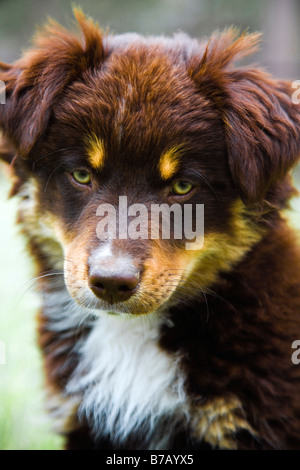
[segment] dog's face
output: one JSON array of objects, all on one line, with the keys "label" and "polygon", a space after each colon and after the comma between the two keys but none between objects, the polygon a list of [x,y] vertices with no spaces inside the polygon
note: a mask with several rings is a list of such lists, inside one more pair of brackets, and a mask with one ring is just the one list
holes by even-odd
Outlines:
[{"label": "dog's face", "polygon": [[[65,280],[70,293],[80,304],[93,309],[140,314],[154,311],[168,300],[181,280],[185,278],[196,256],[201,257],[201,250],[186,250],[188,240],[183,230],[182,237],[175,239],[171,223],[170,237],[162,238],[162,219],[157,240],[151,232],[155,223],[151,210],[161,204],[177,204],[182,210],[181,223],[186,205],[204,204],[206,216],[205,223],[206,234],[226,231],[231,207],[236,195],[227,166],[225,138],[222,121],[210,102],[198,93],[193,83],[168,56],[141,49],[113,55],[102,70],[87,72],[84,80],[76,81],[68,88],[60,102],[54,105],[52,119],[45,137],[32,153],[30,165],[34,164],[35,210],[38,218],[48,217],[65,254]],[[99,232],[101,221],[100,210],[107,203],[120,211],[116,218],[116,233],[112,233],[108,223],[103,238]],[[141,203],[147,212],[143,220],[125,213],[120,204],[120,197],[125,197],[128,208]],[[121,229],[130,231],[130,224],[139,222],[137,229],[137,239],[129,233],[122,239]],[[102,215],[107,222],[107,213],[103,211]]]},{"label": "dog's face", "polygon": [[[253,47],[254,37],[244,44],[245,38],[219,52],[220,43],[213,45],[211,53],[185,38],[170,41],[144,40],[137,37],[106,38],[106,44],[96,27],[77,13],[78,19],[85,36],[84,46],[75,42],[72,35],[64,31],[54,37],[50,27],[37,41],[37,50],[28,53],[19,63],[1,73],[7,84],[7,106],[1,110],[0,121],[5,136],[18,152],[13,164],[17,176],[16,189],[23,197],[20,219],[46,269],[58,268],[63,258],[65,282],[72,297],[81,305],[96,312],[146,314],[158,310],[173,300],[198,294],[216,280],[220,272],[228,270],[260,239],[263,229],[254,224],[247,204],[263,200],[268,192],[277,195],[275,185],[294,162],[299,148],[299,134],[295,137],[299,119],[284,87],[258,72],[224,71],[224,67],[235,53]],[[172,212],[169,235],[163,236],[163,218],[154,218],[153,211],[163,204],[167,207],[176,204],[177,216]],[[204,206],[204,239],[197,236],[198,208]],[[293,135],[293,145],[281,141],[282,131]],[[280,105],[268,110],[273,98]],[[176,236],[175,217],[181,235]],[[229,34],[219,40],[229,42]]]}]

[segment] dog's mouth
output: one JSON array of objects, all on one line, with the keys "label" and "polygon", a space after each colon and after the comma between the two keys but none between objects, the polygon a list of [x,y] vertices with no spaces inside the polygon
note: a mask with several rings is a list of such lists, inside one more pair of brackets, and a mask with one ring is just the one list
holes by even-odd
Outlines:
[{"label": "dog's mouth", "polygon": [[85,247],[81,247],[75,242],[65,254],[64,276],[67,289],[75,301],[82,307],[96,314],[105,313],[111,314],[146,315],[159,310],[164,307],[181,281],[183,270],[182,263],[175,264],[173,259],[161,250],[161,257],[153,250],[151,254],[146,257],[136,256],[128,251],[117,249],[111,244],[103,244],[88,253]]},{"label": "dog's mouth", "polygon": [[142,276],[132,272],[128,272],[120,276],[108,276],[106,271],[99,271],[98,275],[80,276],[80,270],[75,275],[70,273],[69,270],[65,270],[65,283],[70,294],[80,307],[96,315],[106,314],[113,315],[146,315],[163,310],[181,282],[181,276],[180,271],[172,272],[166,270],[154,277],[152,273],[145,272]]}]

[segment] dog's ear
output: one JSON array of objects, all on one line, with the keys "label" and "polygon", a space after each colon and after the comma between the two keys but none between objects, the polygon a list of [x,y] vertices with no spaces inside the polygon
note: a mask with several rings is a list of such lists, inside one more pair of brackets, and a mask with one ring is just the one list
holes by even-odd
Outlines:
[{"label": "dog's ear", "polygon": [[227,140],[229,164],[234,181],[240,189],[245,202],[255,202],[260,201],[267,197],[268,192],[278,180],[282,179],[298,160],[300,155],[300,111],[292,101],[292,89],[291,84],[274,80],[262,71],[254,70],[237,70],[231,74],[232,81],[229,87],[229,97],[225,115],[227,131]]},{"label": "dog's ear", "polygon": [[[103,35],[97,25],[85,17],[81,10],[75,8],[74,13],[82,33],[81,38],[70,32],[51,19],[36,35],[33,40],[33,45],[20,59],[11,65],[0,63],[0,83],[5,84],[5,91],[1,93],[5,98],[5,104],[0,104],[0,128],[7,139],[11,141],[19,155],[25,158],[33,147],[39,137],[43,135],[47,128],[51,114],[53,105],[62,93],[67,85],[89,68],[99,66],[104,58]],[[1,159],[9,159],[9,153],[0,151]]]},{"label": "dog's ear", "polygon": [[289,83],[275,80],[262,70],[247,67],[233,68],[232,62],[237,58],[247,55],[255,50],[259,39],[259,34],[244,34],[234,41],[235,31],[231,30],[219,36],[215,36],[208,45],[204,54],[198,62],[194,58],[189,68],[192,78],[196,82],[200,92],[213,101],[220,111],[224,122],[226,133],[229,165],[234,182],[239,189],[243,200],[247,203],[262,201],[277,180],[283,177],[298,160],[300,152],[300,109],[292,101],[292,87]]}]

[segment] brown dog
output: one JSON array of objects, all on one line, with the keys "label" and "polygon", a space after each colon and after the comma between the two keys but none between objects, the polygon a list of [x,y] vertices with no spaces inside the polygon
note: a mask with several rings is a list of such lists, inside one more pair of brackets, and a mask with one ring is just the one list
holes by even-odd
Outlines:
[{"label": "brown dog", "polygon": [[[201,42],[180,34],[170,38],[146,38],[136,35],[107,36],[78,10],[74,11],[82,33],[79,37],[52,21],[37,34],[32,47],[13,65],[0,64],[0,79],[5,83],[6,104],[0,105],[0,124],[2,131],[1,158],[11,164],[14,180],[12,194],[20,198],[19,220],[31,254],[36,263],[44,304],[39,316],[39,343],[44,355],[50,406],[70,449],[189,449],[214,448],[281,449],[300,448],[300,366],[293,365],[291,343],[300,337],[300,254],[293,235],[280,212],[294,192],[288,172],[297,160],[300,150],[300,111],[291,99],[292,89],[289,83],[274,80],[260,69],[233,66],[233,61],[254,51],[259,38],[257,34],[239,36],[232,29]],[[155,237],[151,210],[162,205],[191,210],[193,235],[197,224],[196,208],[204,205],[204,239],[197,236],[191,249],[186,248],[191,239],[186,232],[176,238],[174,222],[167,237],[162,237],[162,218],[157,221]],[[129,212],[120,211],[116,220],[112,219],[124,201]],[[131,223],[135,224],[134,236],[128,236]]]}]

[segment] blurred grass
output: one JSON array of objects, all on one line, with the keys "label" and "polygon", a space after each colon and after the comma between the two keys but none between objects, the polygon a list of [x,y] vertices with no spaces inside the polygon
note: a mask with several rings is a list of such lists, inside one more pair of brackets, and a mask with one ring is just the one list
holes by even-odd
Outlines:
[{"label": "blurred grass", "polygon": [[294,182],[294,184],[297,189],[299,193],[298,197],[295,197],[291,200],[290,205],[291,209],[287,211],[288,218],[289,216],[290,223],[297,231],[300,239],[300,164],[298,164],[292,171],[292,175]]},{"label": "blurred grass", "polygon": [[2,176],[0,176],[0,212],[1,216],[0,247],[1,264],[0,275],[0,340],[5,342],[6,356],[6,364],[0,366],[0,450],[47,450],[60,449],[63,441],[51,431],[51,421],[45,410],[45,394],[43,384],[43,374],[40,354],[36,346],[35,327],[35,317],[38,307],[38,300],[31,287],[30,280],[33,276],[24,248],[24,241],[18,233],[14,223],[16,210],[16,200],[7,200],[7,193],[9,186]]}]

